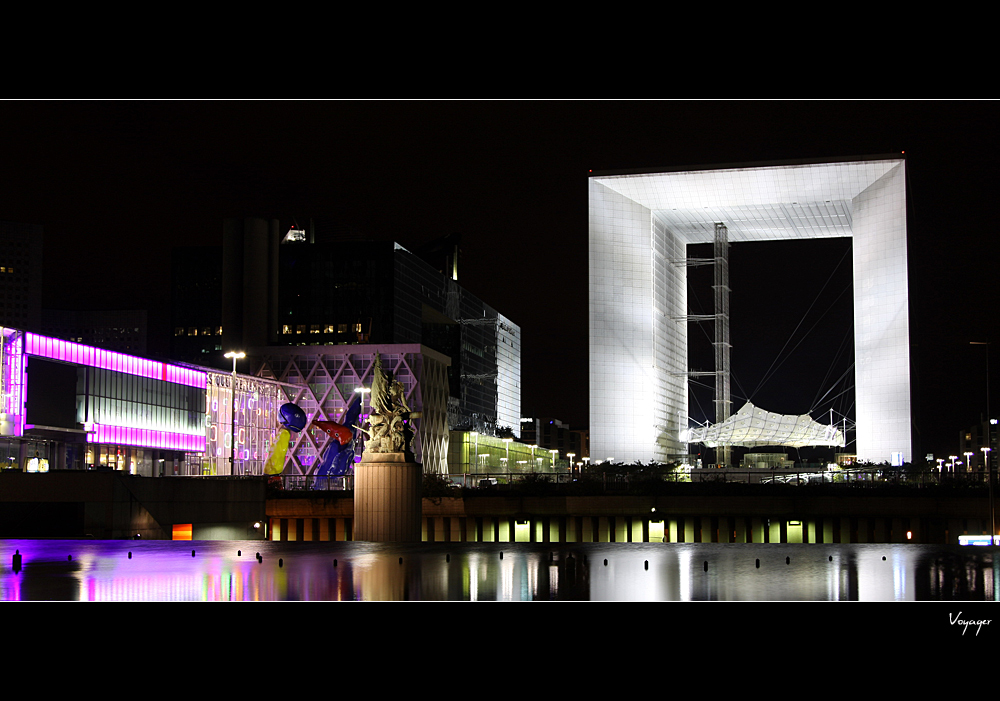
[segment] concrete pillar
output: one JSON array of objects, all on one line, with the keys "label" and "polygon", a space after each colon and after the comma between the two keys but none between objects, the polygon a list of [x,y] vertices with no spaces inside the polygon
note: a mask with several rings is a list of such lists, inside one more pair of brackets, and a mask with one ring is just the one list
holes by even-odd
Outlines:
[{"label": "concrete pillar", "polygon": [[886,518],[874,518],[874,542],[879,543],[885,543],[889,542],[888,535],[886,531]]},{"label": "concrete pillar", "polygon": [[355,516],[355,539],[360,541],[379,542],[420,542],[422,536],[421,519],[422,513],[421,495],[422,469],[420,464],[405,461],[403,453],[366,453],[365,458],[355,468],[354,512]]},{"label": "concrete pillar", "polygon": [[734,543],[746,543],[746,519],[743,517],[735,517],[733,526],[734,534]]}]

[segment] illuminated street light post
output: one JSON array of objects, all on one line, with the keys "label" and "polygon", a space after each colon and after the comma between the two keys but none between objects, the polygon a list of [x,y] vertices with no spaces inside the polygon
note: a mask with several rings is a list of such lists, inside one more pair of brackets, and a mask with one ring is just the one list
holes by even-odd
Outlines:
[{"label": "illuminated street light post", "polygon": [[225,358],[232,358],[233,362],[232,381],[231,423],[231,445],[230,468],[230,475],[235,475],[236,434],[236,415],[237,407],[236,384],[236,364],[238,359],[246,358],[245,352],[239,351],[231,351],[224,354]]},{"label": "illuminated street light post", "polygon": [[971,472],[972,468],[971,457],[975,454],[972,452],[965,452],[963,453],[966,458],[966,462],[967,472]]},{"label": "illuminated street light post", "polygon": [[991,539],[996,537],[995,514],[995,508],[993,494],[993,490],[992,467],[988,458],[989,458],[990,447],[982,447],[981,449],[984,455],[984,460],[987,470],[989,485],[989,495],[991,519]]},{"label": "illuminated street light post", "polygon": [[[354,392],[360,394],[360,409],[358,421],[359,421],[359,427],[364,426],[364,398],[365,394],[371,392],[371,389],[360,386],[354,389]],[[363,432],[363,431],[359,433],[359,439]]]},{"label": "illuminated street light post", "polygon": [[574,453],[567,453],[567,457],[569,462],[569,471],[572,475],[573,471],[573,458],[577,455]]},{"label": "illuminated street light post", "polygon": [[479,465],[478,442],[478,431],[472,431],[470,435],[474,437],[475,449],[475,459],[476,467],[475,472],[478,473],[479,471]]}]

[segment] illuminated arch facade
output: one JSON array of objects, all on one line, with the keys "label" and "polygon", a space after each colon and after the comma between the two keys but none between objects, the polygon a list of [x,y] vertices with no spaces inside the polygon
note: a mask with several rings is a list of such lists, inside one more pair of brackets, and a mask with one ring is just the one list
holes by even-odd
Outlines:
[{"label": "illuminated arch facade", "polygon": [[910,388],[906,227],[905,160],[884,157],[845,162],[785,164],[638,174],[592,176],[589,181],[589,291],[591,454],[596,462],[611,457],[617,462],[663,460],[688,451],[680,436],[688,421],[686,290],[686,245],[712,242],[715,222],[726,224],[730,242],[852,236],[853,242],[856,414],[858,459],[882,462],[897,454],[911,461]]}]

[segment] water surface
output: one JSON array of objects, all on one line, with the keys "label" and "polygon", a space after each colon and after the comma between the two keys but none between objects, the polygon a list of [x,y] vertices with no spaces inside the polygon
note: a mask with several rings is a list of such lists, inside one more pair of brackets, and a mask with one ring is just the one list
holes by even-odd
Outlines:
[{"label": "water surface", "polygon": [[[317,543],[275,543],[264,541],[165,541],[1,540],[0,551],[0,600],[118,601],[790,601],[994,601],[994,584],[1000,577],[994,548],[920,545],[864,545],[588,543],[584,544],[430,543],[408,545],[349,542]],[[21,554],[21,571],[13,572],[14,551]]]}]

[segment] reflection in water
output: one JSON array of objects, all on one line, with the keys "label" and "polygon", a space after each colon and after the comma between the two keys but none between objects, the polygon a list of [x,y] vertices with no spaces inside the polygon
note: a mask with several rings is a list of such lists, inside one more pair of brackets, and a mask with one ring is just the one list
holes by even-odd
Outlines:
[{"label": "reflection in water", "polygon": [[[924,545],[613,544],[443,543],[406,545],[365,543],[274,543],[258,541],[168,541],[0,540],[0,600],[163,601],[495,601],[584,600],[631,601],[779,600],[824,601],[997,600],[994,583],[1000,574],[1000,562],[992,548]],[[15,549],[20,551],[23,569],[15,574],[12,566]]]}]

